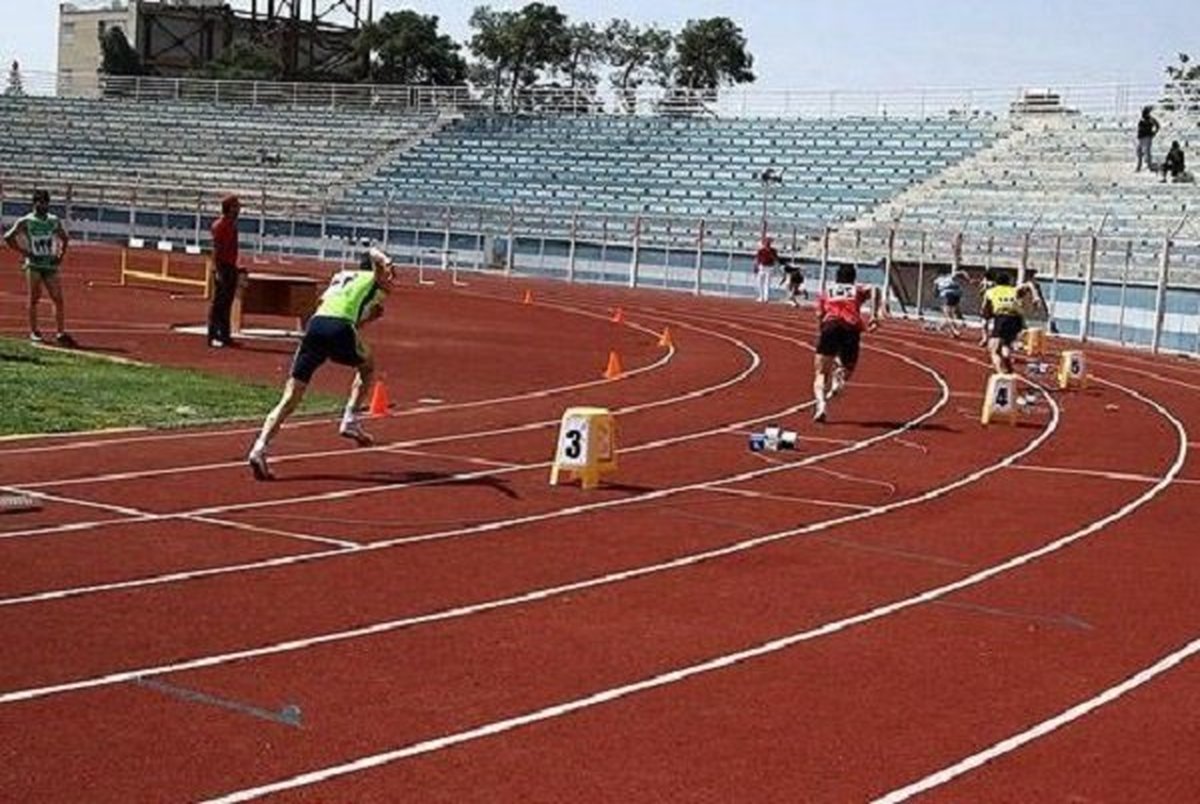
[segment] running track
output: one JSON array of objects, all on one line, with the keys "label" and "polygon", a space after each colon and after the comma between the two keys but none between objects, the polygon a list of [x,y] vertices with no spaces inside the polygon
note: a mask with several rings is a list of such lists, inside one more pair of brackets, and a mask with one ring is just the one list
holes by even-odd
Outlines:
[{"label": "running track", "polygon": [[[0,484],[44,496],[42,512],[0,517],[0,799],[19,801],[279,800],[284,801],[902,801],[1186,801],[1200,798],[1194,753],[1200,697],[1196,517],[1200,510],[1200,369],[1185,362],[1089,348],[1097,383],[1090,391],[1054,394],[1016,427],[977,425],[985,369],[978,349],[894,322],[869,339],[859,374],[823,428],[808,422],[812,321],[794,310],[665,294],[474,278],[466,289],[408,287],[374,336],[400,406],[373,426],[380,447],[348,451],[325,421],[300,421],[279,438],[276,484],[249,483],[242,460],[254,423],[176,432],[111,433],[0,442]],[[286,367],[288,347],[268,342],[217,355],[162,325],[203,315],[200,303],[75,284],[77,331],[98,351],[273,380]],[[603,404],[617,412],[622,464],[614,481],[591,493],[546,484],[557,419],[566,405]],[[801,432],[799,451],[756,456],[745,450],[746,434],[772,421]],[[0,328],[20,331],[20,296],[7,284],[0,295]],[[609,349],[619,350],[629,374],[615,383],[598,380]],[[322,387],[340,392],[346,373],[326,368]],[[676,349],[655,344],[669,325]],[[107,275],[99,257],[85,277]],[[618,304],[627,323],[608,320]]]}]

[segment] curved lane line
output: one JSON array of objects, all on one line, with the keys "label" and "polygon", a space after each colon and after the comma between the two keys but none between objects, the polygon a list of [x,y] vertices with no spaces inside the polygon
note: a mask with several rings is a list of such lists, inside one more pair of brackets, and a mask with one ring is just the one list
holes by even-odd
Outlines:
[{"label": "curved lane line", "polygon": [[[1130,389],[1119,386],[1131,395],[1147,402],[1172,422],[1181,438],[1181,449],[1173,465],[1154,487],[1111,514],[1043,546],[961,579],[859,614],[756,646],[635,682],[502,720],[284,779],[268,784],[233,792],[208,801],[223,804],[253,800],[269,794],[308,786],[419,755],[433,752],[614,701],[634,694],[680,682],[691,677],[722,669],[856,626],[877,620],[978,584],[1064,548],[1129,515],[1169,486],[1172,477],[1182,468],[1187,449],[1187,436],[1184,426],[1163,407]],[[1058,410],[1055,404],[1055,424],[1058,419]]]}]

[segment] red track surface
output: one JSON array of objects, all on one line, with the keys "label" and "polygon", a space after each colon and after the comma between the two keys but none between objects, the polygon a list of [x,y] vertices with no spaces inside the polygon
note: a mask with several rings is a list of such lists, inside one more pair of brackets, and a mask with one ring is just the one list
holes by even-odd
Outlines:
[{"label": "red track surface", "polygon": [[[0,483],[50,495],[42,512],[0,517],[0,799],[16,801],[202,800],[246,791],[305,801],[856,801],[915,791],[941,801],[1179,801],[1200,799],[1194,752],[1200,696],[1196,518],[1200,511],[1200,368],[1180,361],[1088,348],[1097,382],[1090,391],[1059,394],[1016,427],[977,425],[985,371],[978,349],[893,323],[869,339],[860,372],[823,428],[808,422],[811,318],[794,310],[673,295],[472,277],[468,289],[407,287],[372,336],[399,408],[373,425],[380,448],[348,451],[327,421],[300,422],[279,437],[276,483],[254,484],[241,463],[256,423],[186,432],[101,434],[0,442]],[[74,329],[89,349],[268,380],[284,375],[291,346],[268,342],[217,353],[164,325],[203,319],[203,303],[83,283],[112,278],[112,254],[79,252],[69,289]],[[545,483],[558,415],[570,404],[608,405],[618,414],[622,464],[614,481],[591,493]],[[749,454],[745,434],[773,421],[801,432],[797,453]],[[0,329],[23,330],[20,289],[6,261],[0,293]],[[598,379],[612,348],[634,372],[614,383]],[[338,392],[349,377],[327,367],[320,386]],[[678,349],[667,354],[653,334],[669,325]],[[286,704],[300,707],[299,723],[277,716]],[[608,320],[613,305],[626,310],[626,326]]]}]

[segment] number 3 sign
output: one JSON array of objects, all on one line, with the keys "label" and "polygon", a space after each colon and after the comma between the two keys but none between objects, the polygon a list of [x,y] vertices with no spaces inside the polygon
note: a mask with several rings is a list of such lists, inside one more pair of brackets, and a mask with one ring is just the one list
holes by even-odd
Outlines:
[{"label": "number 3 sign", "polygon": [[558,485],[560,472],[572,473],[580,478],[582,488],[592,488],[598,485],[600,474],[616,470],[615,434],[612,414],[605,408],[575,407],[567,409],[562,417],[550,480],[551,485]]}]

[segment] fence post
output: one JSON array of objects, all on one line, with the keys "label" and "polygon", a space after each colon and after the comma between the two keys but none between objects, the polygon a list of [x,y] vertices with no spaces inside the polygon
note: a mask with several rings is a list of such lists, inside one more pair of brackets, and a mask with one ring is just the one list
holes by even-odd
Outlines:
[{"label": "fence post", "polygon": [[137,187],[130,190],[129,209],[129,228],[128,237],[131,239],[135,237],[136,227]]},{"label": "fence post", "polygon": [[391,206],[392,192],[389,190],[385,196],[383,215],[383,242],[381,246],[382,250],[386,253],[390,253],[391,219]]},{"label": "fence post", "polygon": [[1170,257],[1170,252],[1173,242],[1168,236],[1164,239],[1156,290],[1154,326],[1152,336],[1151,349],[1152,353],[1158,353],[1161,343],[1161,338],[1165,317],[1167,282],[1169,273]]},{"label": "fence post", "polygon": [[640,240],[642,219],[640,215],[635,217],[632,244],[632,250],[629,280],[629,287],[636,288],[638,281],[638,273],[640,254]]},{"label": "fence post", "polygon": [[925,284],[925,263],[927,244],[927,233],[922,230],[918,266],[917,293],[916,315],[919,321],[923,319],[923,299]]},{"label": "fence post", "polygon": [[1132,260],[1133,250],[1132,240],[1127,240],[1125,259],[1122,273],[1119,300],[1118,323],[1118,339],[1123,347],[1125,344],[1125,319],[1128,278]]},{"label": "fence post", "polygon": [[445,206],[443,215],[444,219],[442,259],[441,263],[443,270],[449,270],[450,266],[451,217],[451,210],[449,206]]},{"label": "fence post", "polygon": [[515,220],[516,216],[515,209],[515,205],[510,205],[510,211],[505,263],[505,276],[511,276],[514,267],[515,253]]},{"label": "fence post", "polygon": [[320,210],[320,238],[319,259],[324,262],[327,257],[327,234],[328,222],[327,217],[328,209],[327,204],[322,203]]},{"label": "fence post", "polygon": [[700,219],[698,225],[698,231],[695,264],[695,274],[694,295],[698,296],[702,294],[702,281],[703,259],[704,244],[706,231],[706,224],[704,219]]},{"label": "fence post", "polygon": [[578,215],[578,211],[572,213],[570,224],[568,250],[567,279],[568,283],[574,283],[575,279]]},{"label": "fence post", "polygon": [[1050,323],[1053,331],[1054,324],[1059,281],[1061,266],[1062,231],[1056,234],[1052,273],[1051,296],[1048,313]]},{"label": "fence post", "polygon": [[160,240],[165,241],[169,239],[170,192],[168,188],[163,188],[163,211],[161,217],[161,235]]},{"label": "fence post", "polygon": [[267,192],[264,185],[260,190],[259,224],[258,233],[258,253],[261,257],[265,252],[265,237],[267,206]]},{"label": "fence post", "polygon": [[887,249],[885,261],[883,302],[883,309],[886,314],[890,314],[890,300],[892,288],[892,277],[894,258],[894,249],[896,234],[896,227],[893,225],[889,230],[887,240]]},{"label": "fence post", "polygon": [[1088,331],[1090,327],[1092,302],[1091,296],[1098,246],[1098,238],[1094,233],[1089,239],[1088,261],[1085,267],[1084,287],[1082,301],[1080,337],[1081,341],[1086,341],[1088,337]]},{"label": "fence post", "polygon": [[725,278],[725,296],[729,297],[731,290],[732,275],[734,255],[734,245],[736,233],[736,224],[735,220],[731,218],[730,223],[729,237],[727,247],[727,256]]},{"label": "fence post", "polygon": [[197,191],[196,198],[196,203],[194,221],[194,243],[198,248],[200,244],[203,198],[203,194]]},{"label": "fence post", "polygon": [[1022,243],[1022,247],[1018,269],[1017,284],[1025,283],[1027,275],[1031,241],[1030,233],[1026,232],[1023,236]]},{"label": "fence post", "polygon": [[827,279],[828,262],[831,231],[830,227],[826,225],[823,230],[819,273],[818,292],[824,292]]}]

